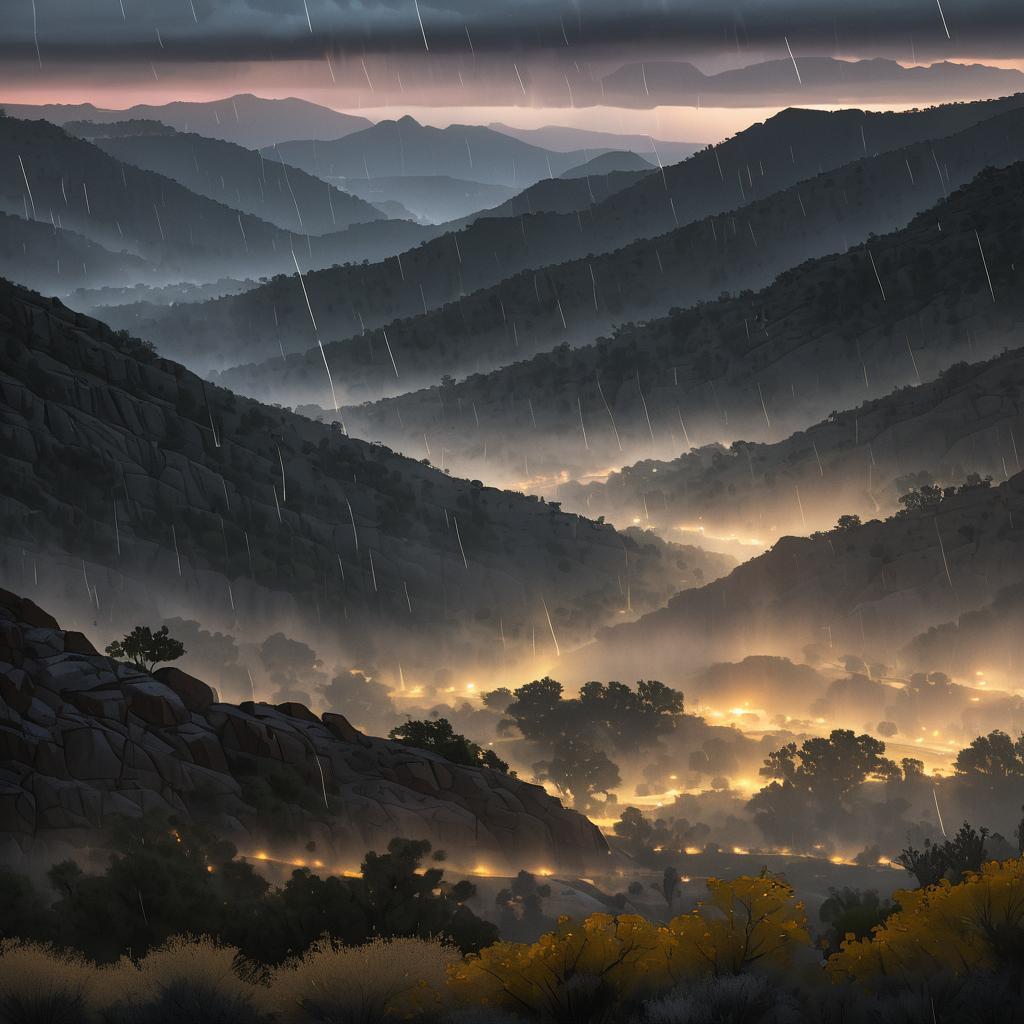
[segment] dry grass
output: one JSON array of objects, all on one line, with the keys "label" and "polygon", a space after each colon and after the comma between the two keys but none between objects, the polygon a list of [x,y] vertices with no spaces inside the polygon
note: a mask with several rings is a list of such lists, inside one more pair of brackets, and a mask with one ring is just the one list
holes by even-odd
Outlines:
[{"label": "dry grass", "polygon": [[460,959],[457,949],[440,942],[406,938],[389,940],[378,939],[359,947],[345,947],[324,939],[312,945],[305,954],[286,963],[273,975],[270,984],[271,1004],[285,1021],[327,1024],[378,1024],[387,1014],[405,1017],[412,1017],[441,1009],[445,998],[448,967]]},{"label": "dry grass", "polygon": [[67,1022],[71,1024],[80,1024],[111,1003],[113,988],[109,984],[111,973],[109,969],[99,968],[83,956],[58,950],[47,945],[17,940],[0,941],[0,1020],[10,1020]]},{"label": "dry grass", "polygon": [[111,969],[122,999],[137,1003],[153,1002],[172,985],[183,983],[229,998],[254,999],[265,993],[260,987],[242,979],[236,969],[238,949],[218,944],[211,939],[184,935],[171,938],[164,946],[151,950],[139,961],[123,958]]}]

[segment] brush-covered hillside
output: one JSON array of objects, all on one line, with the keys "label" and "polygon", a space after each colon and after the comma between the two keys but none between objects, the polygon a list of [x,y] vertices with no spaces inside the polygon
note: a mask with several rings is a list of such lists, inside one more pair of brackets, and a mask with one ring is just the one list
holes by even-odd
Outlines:
[{"label": "brush-covered hillside", "polygon": [[515,479],[566,477],[581,480],[644,458],[664,458],[714,441],[777,441],[837,411],[933,377],[956,361],[982,359],[1019,342],[1022,314],[1019,283],[1024,261],[1022,164],[985,172],[898,231],[869,239],[866,245],[805,263],[782,274],[767,288],[676,311],[668,317],[624,326],[608,339],[575,349],[565,346],[499,370],[350,410],[354,430],[411,453],[445,450],[445,466],[475,474],[484,461]]},{"label": "brush-covered hillside", "polygon": [[672,599],[666,608],[605,632],[596,643],[578,653],[564,667],[565,678],[588,679],[598,671],[614,676],[642,655],[646,671],[671,681],[691,666],[744,657],[753,653],[801,657],[810,649],[857,655],[881,661],[895,660],[916,637],[945,622],[966,627],[978,613],[989,614],[992,606],[1013,606],[1006,590],[1024,584],[1024,473],[1018,473],[998,486],[975,482],[944,490],[920,492],[911,506],[890,519],[847,524],[807,537],[784,537],[766,553],[741,565],[725,578]]},{"label": "brush-covered hillside", "polygon": [[1019,444],[1024,443],[1024,349],[1017,348],[986,361],[956,363],[925,384],[908,386],[838,414],[773,444],[738,442],[731,446],[709,445],[669,461],[645,460],[611,474],[606,482],[568,483],[558,493],[566,505],[619,522],[639,520],[671,537],[700,534],[760,538],[765,547],[782,535],[829,527],[844,513],[868,518],[897,511],[898,499],[914,487],[960,483],[972,474],[1001,481],[1022,469]]},{"label": "brush-covered hillside", "polygon": [[627,614],[660,606],[675,590],[727,572],[729,559],[622,535],[610,527],[561,512],[556,504],[459,480],[378,446],[346,437],[339,425],[324,425],[213,387],[143,344],[30,292],[4,283],[0,297],[0,457],[3,461],[1,576],[19,587],[28,571],[51,606],[75,624],[103,621],[107,629],[179,615],[237,631],[284,630],[344,653],[352,665],[371,659],[428,670],[490,668],[586,641],[594,630]]},{"label": "brush-covered hillside", "polygon": [[265,847],[335,863],[358,862],[367,848],[385,848],[394,837],[411,836],[468,850],[513,870],[538,862],[579,870],[608,852],[598,828],[542,790],[495,768],[455,764],[434,753],[363,735],[341,714],[316,715],[302,704],[221,703],[213,686],[170,665],[154,670],[101,655],[82,632],[62,630],[55,619],[31,600],[0,589],[0,737],[6,766],[0,803],[0,849],[7,858],[52,858],[103,840],[102,831],[146,815],[202,825],[231,840],[252,858]]}]

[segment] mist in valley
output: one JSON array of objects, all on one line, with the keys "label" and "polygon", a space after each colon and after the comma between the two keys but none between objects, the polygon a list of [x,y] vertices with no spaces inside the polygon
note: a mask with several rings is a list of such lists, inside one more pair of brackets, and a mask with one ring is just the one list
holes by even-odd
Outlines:
[{"label": "mist in valley", "polygon": [[[651,11],[613,45],[605,12],[555,19],[556,52],[482,8],[454,29],[429,5],[412,5],[408,39],[370,3],[362,52],[347,51],[335,13],[313,0],[298,13],[174,11],[137,46],[156,85],[172,47],[178,67],[152,104],[59,103],[20,84],[0,114],[0,901],[0,1019],[33,1002],[21,981],[30,962],[74,1020],[131,1022],[180,997],[177,1019],[278,1021],[757,1022],[896,1020],[925,990],[934,1021],[966,1022],[986,983],[996,1022],[1019,1010],[1024,754],[1024,356],[1022,326],[1024,99],[1013,62],[959,50],[940,7],[948,60],[898,62],[864,44],[841,60],[839,35],[765,50],[763,12],[696,55],[646,40]],[[40,76],[80,46],[102,98],[99,24],[125,42],[152,13],[82,19],[82,38],[59,52],[42,4],[25,36]],[[269,96],[175,92],[183,68],[231,66],[259,39]],[[301,97],[269,98],[288,51]],[[309,45],[335,93],[329,104],[311,86]],[[227,965],[215,980],[193,981],[202,959]],[[454,119],[468,109],[495,113],[479,125]],[[532,124],[564,102],[560,123]]]}]

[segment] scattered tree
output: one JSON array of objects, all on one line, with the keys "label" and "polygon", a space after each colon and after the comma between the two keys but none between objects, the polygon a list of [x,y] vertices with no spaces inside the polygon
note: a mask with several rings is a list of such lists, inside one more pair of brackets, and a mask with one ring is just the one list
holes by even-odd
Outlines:
[{"label": "scattered tree", "polygon": [[471,767],[485,767],[508,773],[509,765],[492,750],[484,748],[455,731],[450,721],[444,717],[433,720],[411,720],[389,731],[389,738],[404,745],[437,753],[453,763]]},{"label": "scattered tree", "polygon": [[137,626],[120,640],[111,642],[106,648],[106,653],[112,658],[123,661],[130,661],[144,671],[151,673],[158,664],[173,661],[183,656],[186,652],[183,643],[169,636],[169,628],[165,625],[154,633],[149,626]]},{"label": "scattered tree", "polygon": [[920,887],[932,886],[945,879],[954,882],[961,881],[965,873],[980,871],[987,858],[986,849],[986,840],[990,833],[985,827],[975,830],[966,821],[953,838],[939,843],[926,839],[921,850],[908,845],[895,860],[916,878]]},{"label": "scattered tree", "polygon": [[574,807],[586,813],[594,805],[596,796],[601,794],[606,804],[613,789],[621,784],[618,766],[601,751],[595,749],[588,739],[582,736],[566,737],[556,755],[549,761],[539,762],[533,767],[540,781],[551,781],[563,795],[571,799]]}]

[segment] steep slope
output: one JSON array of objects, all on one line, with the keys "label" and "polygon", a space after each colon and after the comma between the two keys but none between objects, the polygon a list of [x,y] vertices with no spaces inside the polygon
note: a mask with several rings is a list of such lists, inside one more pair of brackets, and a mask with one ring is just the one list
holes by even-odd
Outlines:
[{"label": "steep slope", "polygon": [[129,131],[133,123],[85,124],[79,122],[67,125],[68,131],[86,139],[121,162],[168,177],[195,193],[260,218],[294,233],[321,235],[356,224],[385,219],[382,214],[369,203],[281,162],[264,160],[260,153],[231,143],[194,134],[171,131]]},{"label": "steep slope", "polygon": [[946,61],[926,66],[906,67],[890,59],[843,60],[829,57],[803,57],[798,54],[795,60],[783,58],[707,75],[688,62],[655,61],[626,64],[601,79],[603,94],[622,105],[647,108],[662,104],[724,106],[748,106],[798,102],[803,104],[889,102],[905,103],[1005,96],[1024,87],[1024,75],[1019,70]]},{"label": "steep slope", "polygon": [[337,139],[349,133],[363,130],[373,124],[368,119],[344,113],[297,98],[266,99],[249,94],[237,94],[220,100],[201,102],[180,101],[159,105],[140,104],[124,109],[103,109],[90,104],[55,104],[37,105],[3,104],[11,116],[32,119],[42,118],[58,125],[73,121],[112,122],[135,119],[157,120],[184,132],[195,132],[209,138],[226,140],[248,148],[258,148],[293,139]]},{"label": "steep slope", "polygon": [[[100,655],[82,633],[61,630],[53,618],[29,600],[0,589],[0,744],[5,773],[0,785],[0,854],[52,858],[55,844],[85,846],[97,841],[97,832],[121,819],[156,814],[201,822],[231,839],[250,858],[269,845],[277,856],[304,856],[307,842],[316,843],[317,857],[331,865],[358,863],[366,849],[383,849],[394,836],[421,839],[518,870],[542,864],[579,870],[608,854],[598,828],[537,787],[491,769],[461,767],[431,753],[364,736],[339,713],[318,717],[301,704],[221,704],[211,686],[171,666],[151,674]],[[272,799],[270,785],[291,790],[291,799]]]},{"label": "steep slope", "polygon": [[[1024,257],[1024,242],[1012,227],[1024,213],[1019,193],[1022,166],[987,173],[898,232],[870,240],[869,245],[801,265],[759,292],[697,305],[663,318],[622,327],[610,338],[574,350],[567,345],[495,371],[346,410],[354,430],[418,455],[425,443],[445,453],[445,464],[458,472],[487,473],[491,481],[567,475],[575,480],[644,458],[671,457],[692,444],[731,439],[778,440],[838,409],[936,373],[958,359],[988,355],[1012,341],[1020,319],[1014,263]],[[738,218],[700,225],[700,233],[662,250],[665,275],[714,292],[717,285],[747,283],[737,272],[766,258],[769,238],[809,238],[816,245],[839,210],[843,222],[870,228],[890,202],[900,202],[900,181],[879,174],[881,164],[869,164],[851,173],[866,204],[847,208],[833,176],[824,176],[790,198],[790,212],[779,202],[745,224]],[[547,324],[575,323],[580,310],[619,286],[636,300],[659,266],[638,244],[636,258],[587,264],[560,278],[559,309],[542,311]],[[435,358],[422,335],[390,330],[390,353],[406,375],[416,375],[418,358]],[[536,304],[529,281],[506,282],[501,298],[511,323]],[[452,315],[443,354],[457,366],[465,333]],[[327,353],[335,369],[367,360],[369,354],[355,348]],[[245,377],[241,369],[224,375],[239,390],[260,393],[257,376]],[[276,395],[297,394],[300,389],[278,369]],[[1003,301],[993,304],[978,239],[987,249],[994,290]],[[470,329],[485,316],[467,302],[462,304]],[[313,363],[306,362],[301,382],[314,383]],[[972,153],[987,162],[981,145]],[[1024,147],[1022,132],[1012,146]]]},{"label": "steep slope", "polygon": [[[316,237],[294,235],[260,219],[194,193],[167,177],[128,165],[86,141],[71,136],[49,122],[2,117],[0,121],[0,210],[72,230],[113,251],[124,249],[156,265],[165,280],[216,278],[226,275],[258,277],[294,268],[292,246],[301,254],[305,265],[328,266],[354,258],[379,258],[422,238],[420,227],[404,223],[356,225],[348,230]],[[360,247],[370,250],[359,256]]]},{"label": "steep slope", "polygon": [[723,559],[656,541],[639,542],[539,501],[455,478],[280,409],[266,407],[211,386],[143,345],[36,295],[6,284],[2,290],[0,394],[0,461],[5,482],[0,503],[0,575],[8,581],[30,564],[46,602],[72,624],[102,617],[108,629],[179,615],[259,637],[280,629],[311,640],[316,648],[339,650],[352,666],[376,659],[411,672],[494,670],[540,652],[584,641],[599,625],[621,617],[625,602],[638,612],[661,604],[673,591],[724,570]]},{"label": "steep slope", "polygon": [[[543,331],[532,352],[565,340],[584,343],[615,320],[646,314],[618,308],[618,280],[625,267],[615,267],[614,293],[591,321],[583,318],[594,308],[589,267],[592,253],[607,253],[636,238],[661,236],[678,224],[708,233],[696,221],[772,195],[818,172],[864,158],[865,151],[883,154],[921,140],[951,134],[1024,104],[1024,95],[1000,102],[958,105],[904,114],[866,114],[860,111],[787,111],[682,164],[650,174],[585,211],[478,220],[456,236],[446,235],[379,266],[309,274],[306,284],[323,341],[352,337],[351,349],[366,352],[363,329],[392,323],[457,301],[435,321],[409,325],[420,338],[415,347],[434,347],[434,364],[426,381],[406,379],[404,388],[437,380],[441,373],[462,373],[495,365],[484,360],[489,348],[502,364],[519,355],[508,321],[524,317],[521,342]],[[312,346],[308,314],[298,280],[276,281],[243,297],[179,308],[172,323],[158,311],[118,325],[139,332],[171,355],[187,358],[192,351],[212,349],[270,356],[278,352],[278,333],[284,333],[289,349]],[[890,204],[894,215],[874,228],[886,231],[932,201],[944,186],[945,170],[936,173],[931,147],[922,143],[913,186],[902,160],[892,159],[881,193],[866,196],[874,204]],[[566,319],[573,333],[567,340],[552,287],[534,290],[532,274],[519,278],[510,299],[527,305],[504,319],[505,289],[474,295],[529,268],[549,265],[545,277],[555,281],[559,262],[568,260],[574,275],[561,291],[576,298],[577,314]],[[747,282],[736,280],[732,286],[761,285],[787,265],[834,248],[797,228],[796,194],[775,213],[805,245]],[[648,247],[643,296],[658,295],[654,308],[663,313],[681,301],[674,291],[679,277],[669,278],[670,288],[654,287],[657,253]],[[473,336],[474,346],[458,345],[466,361],[454,366],[437,345],[438,330]],[[846,212],[848,236],[857,237],[859,220]],[[990,142],[1015,152],[1016,142],[1001,135]],[[965,181],[977,171],[979,162],[965,151],[961,159],[972,168]],[[386,380],[390,362],[372,371]],[[471,313],[463,297],[472,295],[477,307]],[[683,236],[682,249],[688,249],[694,234]],[[709,294],[703,290],[689,292],[693,298]]]},{"label": "steep slope", "polygon": [[155,276],[156,268],[146,260],[125,252],[114,252],[73,231],[59,228],[52,224],[0,212],[0,275],[26,285],[32,285],[47,294],[67,295],[71,290],[82,287],[102,287],[126,280],[137,280]]},{"label": "steep slope", "polygon": [[[921,483],[957,484],[972,473],[1000,480],[1022,469],[1017,439],[1024,447],[1024,349],[1018,348],[987,361],[952,366],[929,383],[904,388],[841,413],[772,445],[738,442],[728,449],[716,445],[698,449],[671,461],[643,461],[612,474],[605,483],[567,484],[558,491],[565,505],[624,524],[638,519],[672,538],[702,532],[723,537],[757,537],[766,548],[782,535],[830,527],[843,513],[869,517],[896,512],[900,496]],[[1009,298],[1007,312],[1019,322],[1021,306]]]},{"label": "steep slope", "polygon": [[995,487],[969,487],[939,503],[886,520],[804,538],[784,537],[770,551],[738,567],[726,578],[674,597],[668,606],[633,623],[610,629],[596,642],[561,665],[564,678],[589,679],[596,670],[613,678],[624,669],[671,681],[689,666],[740,658],[752,653],[799,656],[807,644],[884,662],[930,625],[956,619],[989,604],[1000,590],[1024,582],[1024,472]]},{"label": "steep slope", "polygon": [[279,159],[326,179],[366,176],[370,178],[412,175],[441,175],[489,184],[520,188],[578,165],[598,155],[600,151],[586,149],[567,153],[549,151],[481,126],[455,124],[443,129],[420,124],[409,115],[396,120],[384,121],[332,142],[294,141],[263,152],[268,159]]}]

